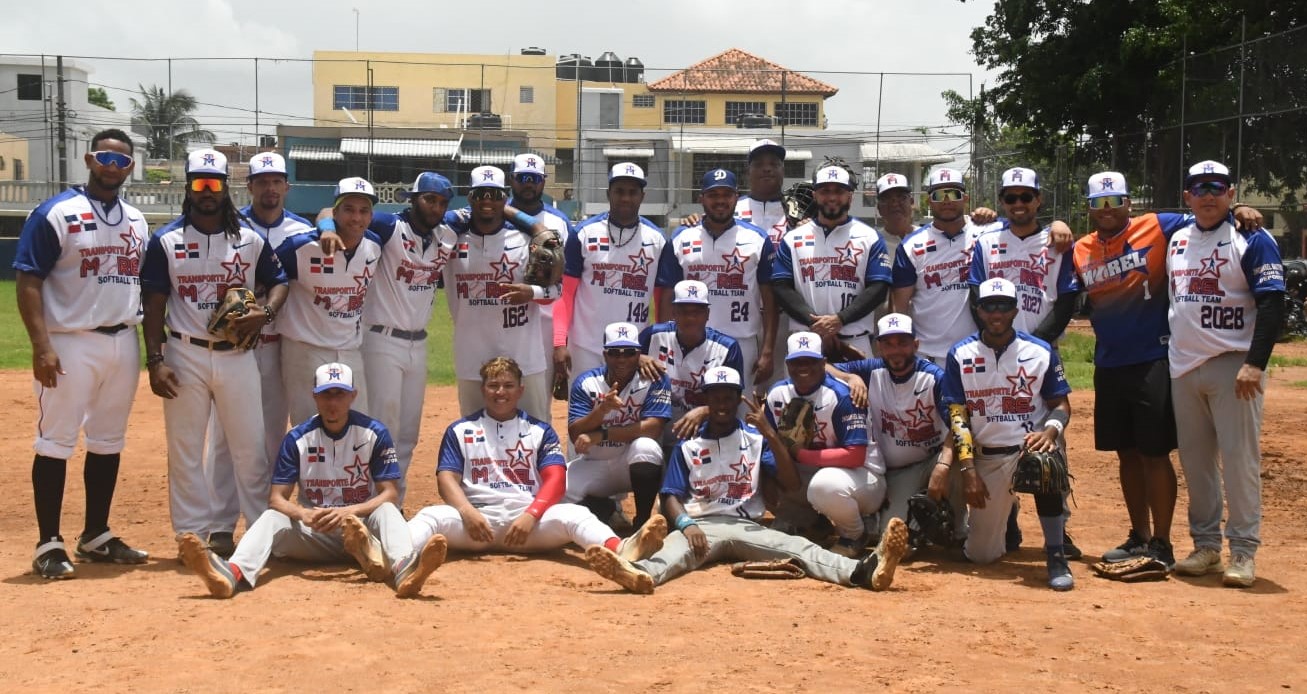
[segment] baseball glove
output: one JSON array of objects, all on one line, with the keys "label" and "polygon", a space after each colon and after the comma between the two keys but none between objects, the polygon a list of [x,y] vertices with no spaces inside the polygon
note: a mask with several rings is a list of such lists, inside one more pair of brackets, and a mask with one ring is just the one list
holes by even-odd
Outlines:
[{"label": "baseball glove", "polygon": [[1149,556],[1138,556],[1124,561],[1116,562],[1098,562],[1092,565],[1092,569],[1101,577],[1122,582],[1137,582],[1166,579],[1169,573],[1167,565],[1160,560]]},{"label": "baseball glove", "polygon": [[780,559],[767,561],[751,561],[732,564],[731,571],[734,576],[752,579],[800,579],[806,577],[806,572],[792,559]]},{"label": "baseball glove", "polygon": [[924,492],[918,492],[910,497],[907,503],[907,522],[909,534],[909,546],[916,551],[932,544],[941,547],[949,547],[957,544],[954,535],[954,524],[952,508],[947,501],[936,501]]},{"label": "baseball glove", "polygon": [[1014,493],[1043,494],[1055,493],[1062,494],[1069,492],[1071,476],[1065,459],[1061,452],[1056,449],[1052,451],[1038,452],[1026,450],[1021,453],[1012,479],[1011,488]]},{"label": "baseball glove", "polygon": [[251,311],[259,310],[254,292],[246,287],[233,287],[228,289],[221,303],[217,306],[208,323],[207,330],[210,335],[231,343],[242,349],[251,349],[260,337],[258,329],[243,338],[235,331],[234,320],[245,315]]},{"label": "baseball glove", "polygon": [[529,254],[524,276],[525,283],[543,287],[553,286],[561,282],[564,269],[564,247],[561,239],[556,231],[551,230],[531,236]]},{"label": "baseball glove", "polygon": [[816,431],[815,411],[810,401],[800,397],[795,397],[787,403],[776,426],[777,433],[779,437],[791,451],[805,449],[811,441]]}]

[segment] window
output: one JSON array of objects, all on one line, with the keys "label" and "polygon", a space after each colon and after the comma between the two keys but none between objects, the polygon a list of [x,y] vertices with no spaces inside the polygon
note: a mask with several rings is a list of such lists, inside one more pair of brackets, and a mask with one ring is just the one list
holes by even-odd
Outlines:
[{"label": "window", "polygon": [[18,181],[24,180],[24,162],[20,159],[13,159],[13,180]]},{"label": "window", "polygon": [[805,126],[818,126],[818,103],[776,102],[774,114],[779,124]]},{"label": "window", "polygon": [[725,123],[729,125],[733,125],[738,123],[741,116],[751,114],[766,115],[767,111],[765,102],[747,102],[727,101],[725,104]]},{"label": "window", "polygon": [[794,159],[784,161],[784,178],[796,178],[803,179],[808,177],[805,171],[805,164],[804,160]]},{"label": "window", "polygon": [[534,86],[519,86],[519,103],[526,104],[534,103]]},{"label": "window", "polygon": [[40,101],[42,98],[42,84],[41,75],[37,74],[17,74],[17,99],[25,101]]},{"label": "window", "polygon": [[690,124],[704,124],[706,120],[706,102],[701,100],[665,100],[663,110],[663,122],[669,124],[685,123]]},{"label": "window", "polygon": [[637,94],[632,96],[632,106],[635,108],[654,108],[655,104],[655,96],[651,94]]},{"label": "window", "polygon": [[398,87],[390,86],[371,86],[371,98],[369,98],[369,86],[351,86],[335,85],[333,95],[333,109],[338,110],[343,109],[385,111],[398,111]]},{"label": "window", "polygon": [[[447,88],[433,88],[433,111],[448,113],[479,113],[492,111],[491,90],[487,89]],[[531,86],[522,88],[534,90]]]}]

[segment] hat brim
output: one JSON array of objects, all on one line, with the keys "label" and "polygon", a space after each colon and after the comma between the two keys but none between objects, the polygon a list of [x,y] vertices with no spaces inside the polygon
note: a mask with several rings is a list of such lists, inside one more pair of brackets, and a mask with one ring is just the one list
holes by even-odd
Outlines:
[{"label": "hat brim", "polygon": [[902,190],[911,193],[911,187],[907,185],[895,185],[881,189],[878,188],[877,195],[881,194],[896,190]]},{"label": "hat brim", "polygon": [[792,353],[786,355],[785,361],[789,361],[802,358],[813,358],[824,359],[824,355],[817,351],[809,350],[803,350]]},{"label": "hat brim", "polygon": [[1193,175],[1186,176],[1184,183],[1185,188],[1191,187],[1194,183],[1206,180],[1219,181],[1226,183],[1228,185],[1233,185],[1233,180],[1231,176],[1227,174],[1215,173],[1202,173]]},{"label": "hat brim", "polygon": [[603,348],[605,349],[620,348],[639,348],[640,344],[636,341],[630,340],[618,340],[612,342],[606,343]]},{"label": "hat brim", "polygon": [[350,196],[357,196],[366,198],[374,205],[379,202],[379,198],[374,194],[369,194],[361,192],[355,192],[351,191],[337,195],[333,202],[333,207],[340,204],[341,201]]},{"label": "hat brim", "polygon": [[747,156],[746,163],[750,162],[759,155],[769,153],[778,156],[782,161],[785,160],[787,153],[784,147],[776,145],[764,145],[751,150]]},{"label": "hat brim", "polygon": [[915,334],[911,331],[907,330],[892,330],[879,333],[875,338],[878,339],[889,337],[895,335],[906,335],[915,338]]},{"label": "hat brim", "polygon": [[715,383],[702,383],[698,390],[701,392],[716,388],[729,388],[743,393],[743,385],[739,383],[723,382],[717,382]]},{"label": "hat brim", "polygon": [[738,192],[737,186],[729,184],[723,183],[718,183],[707,186],[701,189],[701,192],[708,192],[706,191],[722,188],[730,189],[730,190]]},{"label": "hat brim", "polygon": [[1097,198],[1113,196],[1130,197],[1128,192],[1116,191],[1102,191],[1086,196],[1086,199],[1097,199]]},{"label": "hat brim", "polygon": [[645,188],[647,185],[647,180],[632,176],[617,176],[615,177],[611,177],[608,182],[610,186],[614,182],[621,180],[629,180],[637,182],[641,188]]},{"label": "hat brim", "polygon": [[336,389],[344,390],[348,392],[356,392],[355,386],[339,383],[328,383],[317,386],[313,389],[313,394],[319,394],[327,390]]}]

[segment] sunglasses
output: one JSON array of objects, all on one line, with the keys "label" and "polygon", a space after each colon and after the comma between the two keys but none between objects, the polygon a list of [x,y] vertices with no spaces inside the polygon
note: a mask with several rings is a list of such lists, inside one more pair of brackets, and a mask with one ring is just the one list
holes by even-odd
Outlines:
[{"label": "sunglasses", "polygon": [[1011,300],[988,300],[978,303],[979,310],[990,313],[1007,312],[1016,309],[1016,302]]},{"label": "sunglasses", "polygon": [[469,194],[469,199],[474,201],[489,200],[499,201],[505,199],[506,195],[504,189],[483,187],[474,189]]},{"label": "sunglasses", "polygon": [[544,177],[538,174],[532,173],[520,173],[514,175],[514,180],[519,183],[528,184],[534,184],[543,183]]},{"label": "sunglasses", "polygon": [[113,151],[96,151],[91,153],[95,161],[102,166],[115,166],[120,169],[126,169],[135,161],[128,155]]},{"label": "sunglasses", "polygon": [[1018,201],[1022,203],[1030,203],[1035,199],[1035,195],[1029,192],[1025,192],[1020,194],[1007,194],[1003,196],[1003,201],[1008,205],[1016,204]]},{"label": "sunglasses", "polygon": [[961,201],[965,195],[964,191],[954,188],[933,190],[929,194],[930,201],[938,203],[947,202],[954,202]]},{"label": "sunglasses", "polygon": [[637,356],[640,353],[638,349],[634,348],[615,348],[605,350],[605,355],[613,357],[621,357],[628,358]]},{"label": "sunglasses", "polygon": [[207,190],[216,193],[222,193],[225,189],[225,180],[214,178],[194,178],[189,183],[189,189],[194,192],[201,192]]},{"label": "sunglasses", "polygon": [[1113,209],[1123,207],[1126,203],[1126,197],[1122,195],[1109,195],[1096,198],[1088,199],[1088,206],[1090,210]]},{"label": "sunglasses", "polygon": [[1192,197],[1200,198],[1209,195],[1216,196],[1223,195],[1229,190],[1230,186],[1225,183],[1217,181],[1207,181],[1194,184],[1187,190]]}]

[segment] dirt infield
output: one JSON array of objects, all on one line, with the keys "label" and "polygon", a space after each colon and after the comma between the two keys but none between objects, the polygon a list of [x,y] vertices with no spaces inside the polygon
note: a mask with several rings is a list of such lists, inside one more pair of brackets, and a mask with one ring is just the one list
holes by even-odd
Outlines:
[{"label": "dirt infield", "polygon": [[[514,556],[455,558],[436,573],[420,600],[403,602],[347,565],[310,567],[276,562],[258,589],[226,602],[212,600],[177,561],[168,519],[161,402],[142,384],[133,414],[113,518],[116,531],[155,557],[141,568],[79,564],[77,580],[47,583],[29,574],[35,530],[29,478],[32,413],[29,373],[0,372],[0,401],[13,415],[0,440],[17,495],[0,515],[0,606],[8,635],[0,644],[0,677],[8,690],[326,691],[790,691],[800,689],[992,690],[1069,691],[1100,690],[1263,691],[1307,688],[1300,627],[1307,622],[1307,529],[1307,472],[1290,442],[1301,437],[1307,390],[1286,385],[1307,378],[1307,367],[1273,372],[1263,441],[1265,516],[1257,586],[1247,592],[1221,588],[1218,576],[1138,585],[1115,584],[1091,576],[1086,563],[1073,564],[1077,589],[1063,595],[1048,590],[1033,512],[1022,512],[1027,546],[996,566],[978,568],[930,555],[901,569],[892,591],[876,594],[806,581],[747,582],[719,566],[675,580],[650,596],[629,596],[587,571],[575,550],[529,560]],[[1092,451],[1092,393],[1076,392],[1069,436],[1078,505],[1070,527],[1080,545],[1094,555],[1122,541],[1127,524],[1118,491],[1115,458]],[[453,388],[432,388],[410,484],[410,504],[434,502],[435,448],[455,409]],[[83,501],[80,451],[71,463],[63,527],[70,538],[80,528]],[[1181,556],[1189,550],[1182,488],[1174,539]],[[1276,352],[1307,355],[1300,344]]]}]

